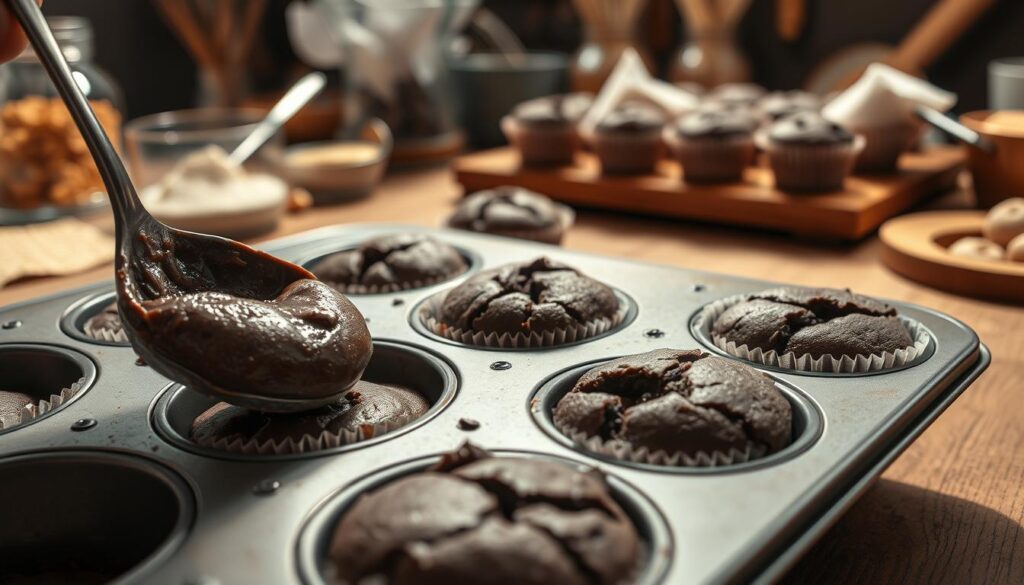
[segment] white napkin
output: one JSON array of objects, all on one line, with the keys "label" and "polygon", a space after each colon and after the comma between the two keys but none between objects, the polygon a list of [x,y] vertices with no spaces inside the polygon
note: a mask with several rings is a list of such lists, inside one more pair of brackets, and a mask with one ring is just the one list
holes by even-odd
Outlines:
[{"label": "white napkin", "polygon": [[853,128],[878,127],[900,122],[910,116],[917,105],[924,105],[940,111],[948,111],[957,101],[956,95],[917,78],[880,63],[874,63],[867,68],[865,72],[854,84],[834,98],[822,110],[822,115],[833,122]]},{"label": "white napkin", "polygon": [[667,116],[676,117],[697,107],[699,100],[696,95],[664,81],[654,78],[650,75],[638,53],[633,48],[627,48],[623,53],[612,72],[602,87],[589,111],[580,122],[580,129],[585,132],[592,131],[600,121],[624,101],[632,99],[645,101],[662,110]]}]

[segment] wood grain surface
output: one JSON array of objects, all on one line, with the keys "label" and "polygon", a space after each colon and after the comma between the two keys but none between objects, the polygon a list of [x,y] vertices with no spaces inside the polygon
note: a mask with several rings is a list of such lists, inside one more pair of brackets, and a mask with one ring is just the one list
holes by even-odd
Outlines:
[{"label": "wood grain surface", "polygon": [[[894,463],[883,477],[791,572],[785,583],[1024,583],[1024,346],[1024,309],[960,297],[916,284],[886,269],[878,260],[880,245],[874,236],[855,245],[826,247],[788,236],[583,210],[564,244],[569,249],[804,285],[851,287],[860,292],[921,304],[954,315],[975,329],[994,355],[991,368]],[[461,192],[445,169],[392,175],[371,199],[289,217],[273,237],[343,222],[397,222],[437,226]],[[106,267],[71,277],[26,281],[0,289],[0,306],[112,277],[112,268]],[[969,195],[961,190],[935,201],[930,207],[963,207]]]}]

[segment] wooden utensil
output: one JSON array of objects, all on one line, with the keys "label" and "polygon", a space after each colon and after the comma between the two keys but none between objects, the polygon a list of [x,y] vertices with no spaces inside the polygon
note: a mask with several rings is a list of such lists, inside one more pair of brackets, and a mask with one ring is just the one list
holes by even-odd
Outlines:
[{"label": "wooden utensil", "polygon": [[881,260],[892,270],[908,278],[936,288],[962,295],[1024,304],[1024,264],[1001,260],[987,260],[954,256],[947,251],[948,246],[962,237],[981,235],[986,212],[957,210],[914,213],[890,220],[880,227],[879,235],[882,245]]},{"label": "wooden utensil", "polygon": [[882,43],[859,43],[842,50],[828,58],[814,69],[805,83],[805,89],[821,94],[846,88],[856,80],[868,65],[875,62],[883,62],[910,74],[919,75],[969,29],[992,4],[995,0],[940,0],[907,35],[896,49]]}]

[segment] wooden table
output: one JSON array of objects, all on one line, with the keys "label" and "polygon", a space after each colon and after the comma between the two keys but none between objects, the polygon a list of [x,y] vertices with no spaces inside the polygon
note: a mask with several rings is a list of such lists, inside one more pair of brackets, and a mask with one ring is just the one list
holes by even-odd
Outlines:
[{"label": "wooden table", "polygon": [[[874,236],[853,247],[831,247],[783,236],[718,227],[583,211],[565,241],[566,248],[692,268],[807,285],[854,288],[860,292],[921,304],[956,316],[975,329],[995,355],[991,368],[884,473],[884,477],[792,571],[787,583],[1024,583],[1024,396],[1024,309],[956,297],[914,284],[887,270],[878,260],[879,243]],[[441,169],[392,175],[371,199],[289,217],[271,238],[330,224],[350,222],[398,222],[437,226],[460,192],[446,171]],[[112,277],[110,266],[75,276],[28,281],[0,289],[0,306]],[[968,195],[961,190],[941,199],[934,206],[962,206]]]}]

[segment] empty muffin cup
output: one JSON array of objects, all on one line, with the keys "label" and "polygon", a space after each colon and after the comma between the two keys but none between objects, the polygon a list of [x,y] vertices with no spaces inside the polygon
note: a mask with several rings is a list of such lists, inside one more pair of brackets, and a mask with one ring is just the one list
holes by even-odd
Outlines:
[{"label": "empty muffin cup", "polygon": [[618,464],[651,471],[669,471],[700,474],[741,471],[772,465],[796,456],[810,448],[821,435],[824,420],[819,408],[799,390],[785,382],[771,378],[775,388],[790,405],[790,442],[778,451],[767,453],[765,447],[749,444],[746,448],[701,452],[683,452],[669,453],[634,447],[621,441],[605,440],[555,423],[554,409],[587,372],[607,362],[601,361],[572,367],[557,374],[541,383],[529,398],[528,408],[539,427],[554,440],[589,456]]},{"label": "empty muffin cup", "polygon": [[4,372],[0,384],[0,431],[8,430],[36,420],[62,408],[87,390],[96,377],[96,367],[87,357],[75,351],[58,347],[29,344],[0,345],[0,372]]},{"label": "empty muffin cup", "polygon": [[[266,457],[299,457],[341,452],[378,443],[425,424],[451,402],[457,390],[457,376],[447,361],[425,350],[399,343],[375,341],[371,359],[361,381],[336,405],[290,414],[266,414],[226,404],[177,384],[168,388],[158,401],[153,415],[155,428],[164,438],[182,448],[210,456],[231,456],[237,458]],[[390,414],[384,421],[377,414],[382,410]]]},{"label": "empty muffin cup", "polygon": [[17,456],[5,459],[0,465],[0,501],[8,502],[0,528],[0,583],[76,583],[147,582],[146,572],[167,560],[185,539],[194,513],[194,499],[184,481],[164,467],[135,457],[98,451],[68,451]]},{"label": "empty muffin cup", "polygon": [[[343,488],[328,498],[320,507],[313,511],[300,534],[297,549],[299,570],[304,582],[318,585],[342,582],[328,556],[336,526],[361,499],[371,492],[423,473],[439,462],[442,458],[431,456],[405,462],[373,474]],[[640,544],[634,574],[626,582],[649,585],[662,582],[672,561],[673,543],[665,519],[649,499],[636,488],[612,475],[605,475],[604,479],[611,497],[635,529]],[[490,454],[499,459],[511,458],[548,463],[560,463],[583,473],[591,471],[592,467],[568,460],[548,455],[514,451],[496,451]],[[555,554],[562,549],[552,541],[550,550]],[[583,562],[580,557],[571,554],[574,564]]]},{"label": "empty muffin cup", "polygon": [[775,350],[766,350],[760,347],[750,347],[713,334],[712,329],[716,319],[731,307],[747,299],[748,295],[743,294],[729,297],[712,302],[700,309],[691,320],[691,331],[704,344],[725,354],[757,364],[787,370],[795,370],[805,372],[843,374],[861,374],[898,369],[912,365],[927,357],[933,348],[932,336],[928,330],[918,322],[903,315],[896,316],[913,342],[908,346],[894,351],[843,355],[826,354],[815,357],[810,353],[779,352]]}]

